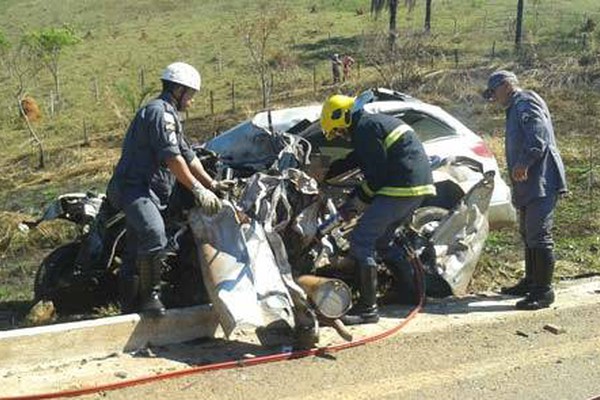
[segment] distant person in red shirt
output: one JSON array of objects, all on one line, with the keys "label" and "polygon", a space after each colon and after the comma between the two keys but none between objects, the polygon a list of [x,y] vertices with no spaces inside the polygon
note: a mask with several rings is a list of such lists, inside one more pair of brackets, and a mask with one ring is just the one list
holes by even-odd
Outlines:
[{"label": "distant person in red shirt", "polygon": [[342,60],[343,72],[343,78],[345,82],[349,79],[350,75],[351,66],[355,63],[355,61],[351,56],[347,55],[345,55]]}]

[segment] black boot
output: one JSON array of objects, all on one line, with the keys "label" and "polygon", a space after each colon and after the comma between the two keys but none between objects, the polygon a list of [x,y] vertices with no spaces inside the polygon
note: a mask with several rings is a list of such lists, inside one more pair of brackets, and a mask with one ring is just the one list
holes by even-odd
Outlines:
[{"label": "black boot", "polygon": [[358,265],[359,289],[360,295],[358,303],[345,315],[341,317],[341,321],[346,325],[355,325],[360,324],[375,323],[379,321],[379,316],[377,302],[377,267],[369,265]]},{"label": "black boot", "polygon": [[555,301],[555,295],[551,285],[555,264],[554,254],[552,248],[538,248],[532,249],[533,255],[533,280],[530,291],[526,298],[516,303],[516,308],[522,310],[536,310],[549,307]]},{"label": "black boot", "polygon": [[514,296],[524,296],[529,293],[532,280],[532,270],[534,254],[533,250],[529,248],[525,248],[525,275],[516,285],[508,287],[502,287],[500,291],[502,294]]},{"label": "black boot", "polygon": [[157,317],[165,315],[165,308],[160,299],[160,289],[162,266],[162,260],[158,257],[146,257],[138,260],[137,265],[139,276],[139,288],[140,312],[152,317]]}]

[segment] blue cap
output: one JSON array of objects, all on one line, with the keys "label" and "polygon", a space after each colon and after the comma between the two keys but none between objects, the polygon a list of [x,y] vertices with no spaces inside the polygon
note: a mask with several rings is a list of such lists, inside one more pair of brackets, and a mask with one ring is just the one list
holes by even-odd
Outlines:
[{"label": "blue cap", "polygon": [[487,88],[483,93],[483,97],[488,100],[492,99],[493,97],[494,90],[500,86],[506,81],[510,81],[513,83],[518,83],[518,80],[515,74],[509,71],[505,70],[499,70],[494,72],[490,75],[488,79]]}]

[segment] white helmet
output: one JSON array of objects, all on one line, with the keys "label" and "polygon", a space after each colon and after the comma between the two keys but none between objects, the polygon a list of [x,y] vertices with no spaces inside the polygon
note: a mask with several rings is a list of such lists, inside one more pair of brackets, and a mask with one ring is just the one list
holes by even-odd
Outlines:
[{"label": "white helmet", "polygon": [[186,63],[180,62],[176,62],[167,66],[162,75],[160,80],[176,83],[198,91],[200,90],[201,82],[201,78],[199,72],[192,66]]}]

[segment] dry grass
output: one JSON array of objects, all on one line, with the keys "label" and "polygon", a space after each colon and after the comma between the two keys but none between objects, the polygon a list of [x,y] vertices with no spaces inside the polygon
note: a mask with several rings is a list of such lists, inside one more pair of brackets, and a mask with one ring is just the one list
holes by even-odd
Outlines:
[{"label": "dry grass", "polygon": [[44,248],[48,249],[73,239],[77,233],[72,224],[62,221],[51,221],[45,222],[34,229],[28,230],[21,225],[25,221],[31,222],[35,219],[30,215],[19,213],[0,211],[0,260],[16,258],[24,256],[31,250],[35,248]]}]

